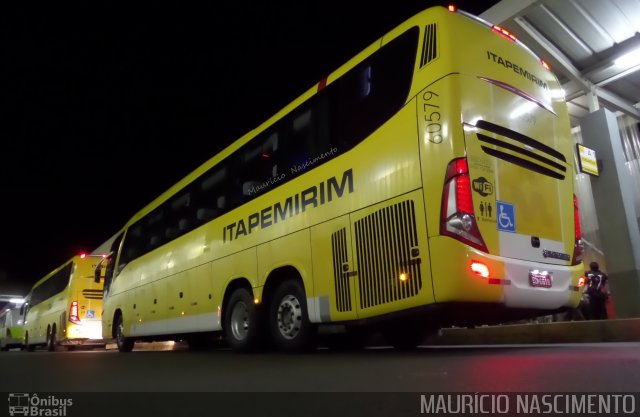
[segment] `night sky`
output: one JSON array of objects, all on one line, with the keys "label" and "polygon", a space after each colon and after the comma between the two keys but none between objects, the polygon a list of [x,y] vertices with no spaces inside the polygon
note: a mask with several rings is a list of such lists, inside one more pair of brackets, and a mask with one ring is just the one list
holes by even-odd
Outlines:
[{"label": "night sky", "polygon": [[[388,2],[355,1],[238,1],[231,3],[153,3],[123,6],[82,2],[55,2],[5,6],[0,20],[2,64],[0,69],[2,114],[0,133],[0,220],[0,293],[26,292],[33,283],[77,253],[94,249],[116,232],[138,210],[228,144],[256,126],[393,27],[426,7],[447,2],[396,0]],[[496,1],[457,1],[462,9],[478,15]]]}]

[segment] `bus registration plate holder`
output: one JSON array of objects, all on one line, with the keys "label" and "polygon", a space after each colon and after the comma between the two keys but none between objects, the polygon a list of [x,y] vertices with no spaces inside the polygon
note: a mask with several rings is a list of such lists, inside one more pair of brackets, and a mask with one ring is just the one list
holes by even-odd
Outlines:
[{"label": "bus registration plate holder", "polygon": [[529,272],[529,282],[532,287],[552,288],[553,277],[552,273],[545,271],[533,270]]}]

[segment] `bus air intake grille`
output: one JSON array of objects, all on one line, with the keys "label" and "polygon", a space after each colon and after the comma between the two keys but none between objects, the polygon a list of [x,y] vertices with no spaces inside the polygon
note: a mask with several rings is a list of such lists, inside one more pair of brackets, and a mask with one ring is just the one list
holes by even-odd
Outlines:
[{"label": "bus air intake grille", "polygon": [[88,299],[99,299],[99,300],[103,299],[103,290],[99,289],[83,289],[82,292],[83,296]]},{"label": "bus air intake grille", "polygon": [[[344,228],[332,234],[332,247],[335,287],[335,296],[338,312],[352,311],[351,300],[351,294],[348,269],[348,255],[347,248],[346,229]],[[347,267],[345,271],[345,266]]]},{"label": "bus air intake grille", "polygon": [[422,52],[420,68],[424,66],[433,60],[437,57],[437,37],[436,24],[430,24],[425,27]]},{"label": "bus air intake grille", "polygon": [[422,286],[420,264],[419,259],[411,259],[411,250],[418,246],[417,232],[416,228],[414,202],[409,200],[381,209],[355,222],[355,232],[356,236],[360,303],[361,308],[366,308],[407,298],[417,295]]}]

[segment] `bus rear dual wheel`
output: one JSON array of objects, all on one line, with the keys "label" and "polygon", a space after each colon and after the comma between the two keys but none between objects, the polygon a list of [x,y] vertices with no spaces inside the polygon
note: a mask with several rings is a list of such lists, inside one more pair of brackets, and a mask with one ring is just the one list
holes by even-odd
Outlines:
[{"label": "bus rear dual wheel", "polygon": [[118,314],[114,320],[113,325],[115,329],[115,334],[116,344],[119,351],[123,353],[130,352],[132,351],[135,343],[135,339],[124,336],[124,329],[123,318],[121,314]]},{"label": "bus rear dual wheel", "polygon": [[57,342],[57,337],[56,335],[57,331],[55,326],[54,326],[49,329],[47,337],[47,342],[46,346],[48,351],[52,352],[56,350]]},{"label": "bus rear dual wheel", "polygon": [[306,350],[312,345],[315,328],[308,320],[305,293],[301,282],[297,280],[288,280],[281,283],[276,290],[273,297],[268,304],[267,323],[263,322],[264,316],[255,303],[250,290],[243,287],[235,289],[228,300],[224,326],[225,337],[230,347],[237,351],[251,351],[261,347],[264,340],[265,323],[267,325],[272,341],[279,350],[289,352],[294,352]]}]

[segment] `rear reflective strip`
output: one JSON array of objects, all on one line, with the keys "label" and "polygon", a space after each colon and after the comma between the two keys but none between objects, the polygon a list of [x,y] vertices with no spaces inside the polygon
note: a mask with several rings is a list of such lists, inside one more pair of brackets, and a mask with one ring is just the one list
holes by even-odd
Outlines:
[{"label": "rear reflective strip", "polygon": [[499,285],[511,285],[511,280],[507,279],[490,278],[488,279],[487,280],[488,284]]}]

